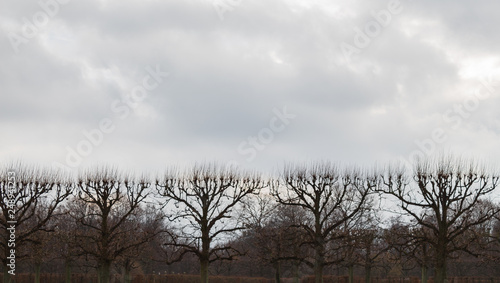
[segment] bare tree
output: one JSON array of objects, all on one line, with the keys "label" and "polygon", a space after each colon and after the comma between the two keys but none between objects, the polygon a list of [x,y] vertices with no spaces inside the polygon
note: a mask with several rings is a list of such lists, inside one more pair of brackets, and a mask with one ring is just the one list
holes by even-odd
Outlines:
[{"label": "bare tree", "polygon": [[248,255],[256,260],[256,263],[262,266],[272,266],[275,272],[275,282],[281,282],[282,263],[290,262],[292,266],[292,273],[295,282],[299,282],[299,274],[298,269],[306,254],[305,248],[303,246],[304,238],[303,231],[298,228],[298,225],[304,216],[303,211],[294,207],[277,204],[272,196],[266,194],[262,194],[252,198],[251,201],[245,202],[245,222],[248,228],[245,239],[248,250]]},{"label": "bare tree", "polygon": [[77,183],[78,189],[74,202],[83,209],[69,211],[76,222],[87,229],[77,236],[78,238],[78,248],[82,250],[84,254],[92,256],[97,262],[99,282],[104,283],[109,283],[111,266],[114,261],[129,250],[142,245],[155,235],[153,233],[147,237],[130,237],[131,234],[136,234],[140,229],[139,225],[130,225],[131,220],[137,217],[141,204],[148,195],[149,181],[144,177],[136,180],[120,173],[116,169],[108,167],[90,169],[80,176]]},{"label": "bare tree", "polygon": [[420,267],[421,275],[421,283],[427,283],[428,277],[428,270],[431,265],[433,256],[432,251],[429,247],[429,243],[425,240],[434,235],[426,227],[411,225],[411,223],[401,223],[399,219],[394,219],[392,225],[384,232],[386,233],[385,238],[389,245],[389,246],[393,253],[393,258],[397,258],[401,263],[410,267],[406,269],[411,269],[416,266]]},{"label": "bare tree", "polygon": [[[40,283],[42,265],[56,258],[57,252],[54,248],[58,242],[56,238],[57,232],[58,231],[56,223],[57,219],[60,215],[61,212],[59,208],[53,213],[53,216],[46,224],[44,228],[34,233],[30,236],[29,241],[25,247],[26,257],[33,266],[35,277],[34,283]],[[49,203],[46,200],[42,199],[35,212],[36,215],[45,215],[50,207]],[[28,226],[35,226],[37,221],[39,221],[35,216],[25,222]]]},{"label": "bare tree", "polygon": [[279,283],[280,279],[280,264],[279,259],[282,249],[282,227],[278,227],[274,222],[273,216],[275,215],[276,205],[273,198],[265,194],[259,194],[247,199],[244,203],[243,212],[245,225],[247,229],[244,234],[245,254],[249,256],[256,264],[260,266],[261,274],[263,277],[262,270],[264,266],[272,266],[275,271],[276,282]]},{"label": "bare tree", "polygon": [[[489,236],[489,242],[487,250],[489,251],[489,255],[486,257],[488,261],[493,262],[499,267],[500,267],[500,214],[495,216],[495,219],[490,222],[492,222],[491,229]],[[497,267],[497,271],[500,270],[500,268],[498,268]]]},{"label": "bare tree", "polygon": [[371,200],[367,202],[367,208],[357,217],[345,222],[341,231],[338,231],[338,239],[337,243],[339,260],[343,265],[347,267],[349,280],[350,283],[354,282],[354,268],[356,265],[364,267],[365,275],[365,283],[371,283],[372,270],[377,267],[377,260],[383,256],[389,249],[389,245],[383,235],[383,229],[380,228],[381,221],[373,208],[373,204]]},{"label": "bare tree", "polygon": [[[153,242],[154,239],[163,232],[167,231],[164,225],[165,216],[163,212],[156,207],[150,204],[150,205],[137,209],[137,210],[128,221],[124,222],[122,229],[133,232],[125,234],[121,237],[120,241],[125,243],[144,242],[149,241]],[[147,249],[145,245],[135,245],[120,255],[116,261],[117,266],[122,270],[123,282],[128,283],[132,282],[131,271],[140,267],[141,258],[149,256],[145,253]]]},{"label": "bare tree", "polygon": [[[43,231],[48,232],[53,231],[48,225],[49,221],[54,215],[58,206],[71,194],[71,185],[68,178],[57,172],[17,163],[3,168],[0,175],[0,207],[1,211],[0,222],[1,231],[0,234],[0,241],[1,257],[4,269],[4,282],[10,282],[9,270],[15,269],[15,264],[10,262],[18,261],[28,255],[20,253],[22,247],[28,243],[35,241],[34,237],[36,233]],[[40,209],[43,204],[45,209]]]},{"label": "bare tree", "polygon": [[34,281],[36,283],[40,283],[41,272],[42,264],[48,262],[54,254],[52,248],[55,243],[54,242],[52,237],[49,237],[49,233],[43,231],[39,231],[34,233],[28,245],[26,245],[27,257],[30,261],[34,268],[34,272],[35,276]]},{"label": "bare tree", "polygon": [[308,212],[311,220],[300,224],[308,236],[307,242],[315,251],[314,261],[305,261],[309,266],[314,267],[315,283],[323,282],[323,272],[324,266],[334,263],[327,261],[328,256],[325,248],[332,239],[332,232],[350,219],[356,216],[365,209],[365,203],[369,196],[370,191],[377,185],[377,178],[375,174],[371,175],[355,169],[342,172],[339,168],[330,163],[315,163],[309,166],[299,166],[289,165],[285,166],[283,174],[280,179],[272,188],[272,193],[280,204],[301,207]]},{"label": "bare tree", "polygon": [[71,283],[72,270],[78,258],[78,256],[82,254],[77,245],[77,237],[79,228],[78,225],[69,214],[71,209],[77,210],[80,209],[84,209],[84,206],[81,207],[71,206],[74,202],[70,200],[65,205],[61,207],[60,212],[54,219],[56,227],[54,238],[57,241],[52,248],[57,251],[57,258],[63,262],[65,277],[65,283]]},{"label": "bare tree", "polygon": [[287,206],[280,204],[277,208],[277,217],[281,226],[284,228],[283,242],[285,243],[286,250],[282,259],[291,264],[291,273],[293,277],[293,282],[298,283],[301,277],[300,270],[301,264],[311,255],[311,250],[307,243],[307,233],[301,227],[301,223],[307,222],[307,218],[306,211],[297,206]]},{"label": "bare tree", "polygon": [[360,230],[344,224],[340,231],[337,231],[337,240],[330,243],[329,249],[337,251],[334,261],[338,262],[338,267],[343,267],[347,269],[348,283],[354,283],[354,268],[360,261],[360,255],[357,248],[359,246]]},{"label": "bare tree", "polygon": [[195,165],[191,170],[185,172],[171,171],[166,173],[164,177],[157,180],[156,185],[159,194],[165,198],[168,209],[174,210],[170,217],[171,221],[180,221],[184,227],[178,230],[178,235],[173,237],[173,242],[165,244],[168,245],[183,248],[179,256],[171,261],[179,261],[187,253],[193,254],[200,260],[200,268],[201,282],[208,282],[208,269],[211,262],[222,260],[231,260],[240,253],[232,247],[227,245],[212,246],[214,242],[219,240],[225,235],[236,232],[245,228],[242,224],[234,221],[235,211],[247,195],[259,193],[266,185],[260,176],[241,173],[234,169],[224,169],[214,164]]},{"label": "bare tree", "polygon": [[485,172],[473,160],[465,160],[449,156],[444,156],[433,159],[419,160],[415,165],[412,180],[407,176],[403,167],[395,168],[388,168],[383,177],[384,191],[397,199],[402,210],[412,218],[417,225],[424,227],[432,232],[428,236],[421,234],[433,250],[435,270],[435,283],[444,283],[447,277],[446,271],[448,258],[456,251],[469,251],[469,241],[462,241],[461,237],[470,229],[490,219],[499,211],[497,207],[479,205],[497,186],[499,177]]},{"label": "bare tree", "polygon": [[363,259],[362,264],[365,270],[365,283],[371,283],[371,274],[374,267],[376,267],[376,263],[377,259],[381,257],[388,251],[390,247],[383,237],[383,233],[379,229],[379,227],[364,228],[361,234],[360,245],[361,255]]}]

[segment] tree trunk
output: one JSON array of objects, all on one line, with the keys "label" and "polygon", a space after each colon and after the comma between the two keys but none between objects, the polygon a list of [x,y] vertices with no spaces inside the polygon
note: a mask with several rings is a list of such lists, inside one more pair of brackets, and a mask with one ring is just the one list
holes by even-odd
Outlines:
[{"label": "tree trunk", "polygon": [[99,268],[99,282],[102,283],[110,283],[110,269],[111,263],[108,261],[104,261],[100,263]]},{"label": "tree trunk", "polygon": [[209,270],[210,250],[210,231],[208,225],[207,216],[207,212],[204,208],[203,215],[203,220],[201,226],[201,239],[202,243],[201,255],[199,259],[200,261],[200,275],[201,283],[208,283],[209,279],[209,273],[208,275]]},{"label": "tree trunk", "polygon": [[447,258],[446,245],[444,241],[439,241],[442,242],[438,244],[438,247],[436,257],[435,274],[434,283],[445,283],[447,278],[446,271],[447,266],[446,261]]},{"label": "tree trunk", "polygon": [[424,265],[422,265],[421,268],[421,283],[427,283],[428,275],[428,267]]},{"label": "tree trunk", "polygon": [[126,283],[130,283],[132,282],[131,273],[129,269],[130,268],[125,268],[123,278],[123,282]]},{"label": "tree trunk", "polygon": [[371,272],[372,268],[371,265],[366,265],[365,268],[365,283],[370,283],[371,281]]},{"label": "tree trunk", "polygon": [[71,283],[72,273],[71,275],[72,271],[71,263],[67,262],[65,264],[65,283]]},{"label": "tree trunk", "polygon": [[299,263],[298,261],[294,261],[293,266],[293,283],[299,283],[300,281],[299,267]]},{"label": "tree trunk", "polygon": [[323,283],[323,279],[324,259],[324,239],[320,236],[316,236],[315,258],[314,271],[315,279],[315,283]]},{"label": "tree trunk", "polygon": [[201,283],[208,283],[208,271],[209,263],[208,259],[200,259],[200,269]]},{"label": "tree trunk", "polygon": [[280,276],[280,267],[281,265],[279,261],[277,263],[276,261],[275,268],[275,282],[277,283],[281,283]]},{"label": "tree trunk", "polygon": [[445,283],[446,281],[446,266],[441,264],[437,265],[436,264],[435,273],[435,278],[434,283]]},{"label": "tree trunk", "polygon": [[348,277],[349,283],[353,283],[354,279],[353,277],[354,275],[354,265],[352,264],[350,264],[348,268]]},{"label": "tree trunk", "polygon": [[11,283],[11,277],[9,273],[8,274],[9,269],[10,268],[5,265],[4,264],[3,280],[4,283]]},{"label": "tree trunk", "polygon": [[317,255],[316,258],[314,268],[315,283],[323,283],[323,268],[324,268],[323,264],[323,260],[322,255]]},{"label": "tree trunk", "polygon": [[36,283],[40,283],[40,275],[41,267],[41,263],[35,263],[35,275],[34,282]]},{"label": "tree trunk", "polygon": [[365,264],[365,283],[370,283],[371,281],[371,277],[372,263],[371,252],[373,240],[374,238],[369,233],[366,237],[365,242],[366,247]]}]

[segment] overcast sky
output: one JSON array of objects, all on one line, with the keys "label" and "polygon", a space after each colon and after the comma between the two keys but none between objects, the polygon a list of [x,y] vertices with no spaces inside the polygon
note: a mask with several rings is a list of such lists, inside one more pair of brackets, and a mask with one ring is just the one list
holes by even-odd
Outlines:
[{"label": "overcast sky", "polygon": [[500,72],[499,1],[436,1],[384,0],[346,1],[324,0],[70,0],[48,0],[34,1],[0,0],[0,161],[23,159],[27,162],[80,168],[97,163],[107,163],[137,170],[162,170],[165,166],[203,161],[235,162],[246,168],[268,171],[288,161],[332,160],[348,164],[370,164],[401,159],[409,160],[418,153],[432,154],[445,150],[489,160],[500,160]]}]

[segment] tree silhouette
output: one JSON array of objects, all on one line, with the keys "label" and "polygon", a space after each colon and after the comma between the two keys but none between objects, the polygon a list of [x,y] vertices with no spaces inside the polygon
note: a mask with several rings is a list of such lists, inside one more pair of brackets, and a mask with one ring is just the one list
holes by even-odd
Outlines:
[{"label": "tree silhouette", "polygon": [[315,163],[309,166],[286,165],[279,181],[272,187],[272,193],[280,204],[301,207],[309,213],[310,221],[301,223],[300,227],[308,234],[307,242],[315,251],[314,261],[303,261],[314,269],[316,283],[323,282],[323,267],[335,262],[326,260],[328,259],[326,247],[331,240],[333,231],[349,220],[357,216],[365,209],[365,205],[370,193],[377,184],[377,175],[369,174],[356,169],[342,171],[336,166],[330,163]]},{"label": "tree silhouette", "polygon": [[191,170],[184,172],[173,170],[167,172],[164,176],[156,181],[156,186],[159,194],[165,198],[165,205],[173,204],[167,208],[173,210],[169,217],[170,221],[182,220],[184,227],[179,230],[166,245],[181,248],[180,254],[169,263],[181,260],[184,255],[188,253],[194,254],[200,261],[201,282],[208,282],[208,268],[210,263],[220,260],[231,260],[241,253],[229,245],[224,245],[219,241],[217,246],[212,245],[223,236],[239,231],[245,228],[243,224],[233,220],[236,216],[235,211],[247,195],[259,193],[262,188],[266,186],[265,182],[257,175],[241,173],[234,169],[224,169],[215,164],[195,165]]},{"label": "tree silhouette", "polygon": [[493,174],[489,174],[472,160],[467,160],[449,156],[442,156],[438,158],[421,160],[417,161],[411,179],[407,175],[404,167],[389,167],[383,177],[383,191],[397,199],[402,210],[412,218],[416,224],[431,232],[421,234],[423,242],[428,243],[433,250],[435,271],[435,283],[444,283],[447,277],[446,272],[448,258],[456,251],[469,251],[470,241],[463,241],[462,236],[475,227],[487,221],[500,211],[498,207],[480,205],[483,201],[497,186],[499,177]]}]

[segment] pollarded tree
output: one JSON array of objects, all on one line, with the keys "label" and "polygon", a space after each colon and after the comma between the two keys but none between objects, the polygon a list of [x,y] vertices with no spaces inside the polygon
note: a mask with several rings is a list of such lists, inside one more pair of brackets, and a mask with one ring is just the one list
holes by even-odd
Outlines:
[{"label": "pollarded tree", "polygon": [[178,257],[171,261],[179,261],[187,253],[193,254],[199,259],[200,265],[201,282],[208,282],[208,268],[210,263],[219,260],[232,260],[234,256],[240,254],[233,247],[226,245],[213,246],[215,241],[220,240],[222,236],[244,229],[244,225],[235,221],[235,211],[245,198],[251,194],[256,194],[267,185],[258,175],[246,174],[233,169],[225,169],[214,164],[195,165],[191,170],[183,172],[173,170],[168,172],[156,181],[156,186],[159,194],[165,198],[165,204],[172,212],[169,217],[171,221],[181,220],[183,226],[167,245],[181,248],[182,250]]},{"label": "pollarded tree", "polygon": [[99,282],[104,283],[109,283],[111,266],[114,261],[129,250],[142,245],[156,235],[154,231],[138,237],[131,238],[130,234],[137,235],[140,231],[140,224],[132,225],[131,221],[139,217],[140,208],[149,193],[150,182],[145,178],[135,179],[122,174],[114,168],[104,167],[102,168],[95,168],[87,171],[80,176],[77,183],[77,192],[74,201],[73,207],[79,207],[83,209],[71,209],[70,213],[77,223],[86,229],[77,235],[78,241],[78,247],[84,254],[92,256],[97,262]]},{"label": "pollarded tree", "polygon": [[448,258],[457,251],[468,251],[470,241],[463,241],[463,237],[468,231],[492,218],[499,211],[498,207],[479,205],[497,186],[499,178],[496,174],[489,174],[472,160],[466,160],[449,156],[442,157],[417,161],[411,178],[408,177],[403,167],[397,168],[388,168],[383,177],[384,186],[383,190],[397,199],[402,210],[412,218],[416,224],[432,232],[426,238],[424,233],[424,242],[429,244],[433,251],[435,270],[435,283],[444,283],[447,277],[446,272]]},{"label": "pollarded tree", "polygon": [[314,163],[309,166],[302,166],[286,165],[280,180],[272,187],[272,193],[280,204],[301,207],[307,211],[311,221],[299,224],[308,236],[307,243],[315,250],[314,261],[305,261],[309,266],[314,267],[315,283],[323,282],[323,267],[335,262],[329,262],[326,247],[333,238],[332,233],[347,221],[357,216],[366,209],[365,205],[370,193],[377,185],[377,174],[370,174],[356,169],[348,170],[341,170],[336,166],[330,163]]},{"label": "pollarded tree", "polygon": [[[0,207],[1,211],[0,220],[0,225],[1,229],[0,236],[0,254],[4,269],[4,282],[10,282],[8,270],[12,269],[7,266],[10,262],[10,258],[14,257],[17,262],[28,255],[20,253],[23,246],[32,241],[36,233],[54,231],[48,226],[49,222],[56,213],[57,208],[71,193],[72,186],[70,180],[58,172],[25,165],[20,163],[16,163],[2,168],[0,175]],[[11,255],[11,251],[15,251],[15,254]],[[14,263],[11,267],[15,267]]]}]

